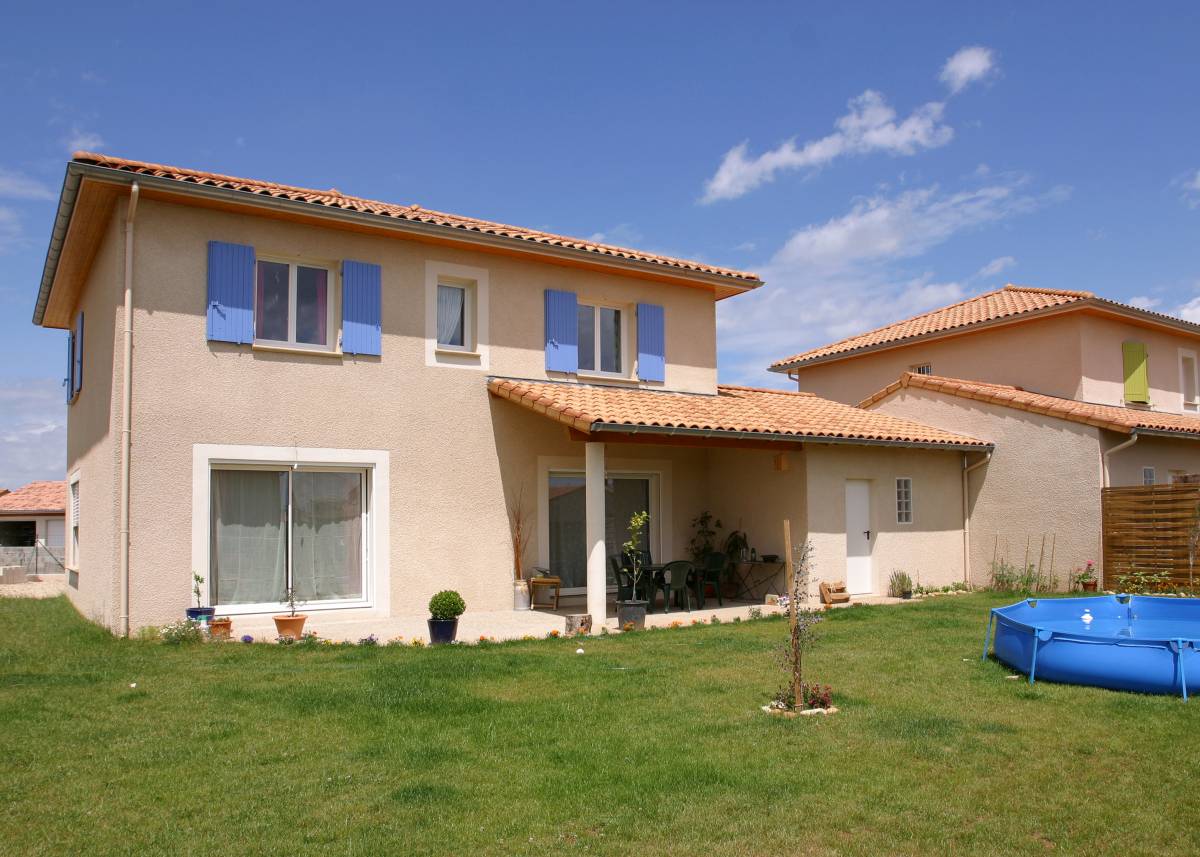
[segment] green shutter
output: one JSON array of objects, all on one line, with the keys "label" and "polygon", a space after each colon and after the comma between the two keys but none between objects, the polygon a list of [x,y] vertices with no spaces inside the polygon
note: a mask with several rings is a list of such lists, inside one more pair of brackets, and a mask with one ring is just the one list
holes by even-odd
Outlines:
[{"label": "green shutter", "polygon": [[1137,403],[1149,403],[1149,393],[1147,359],[1145,344],[1140,342],[1127,341],[1122,344],[1123,354],[1124,396],[1125,401]]}]

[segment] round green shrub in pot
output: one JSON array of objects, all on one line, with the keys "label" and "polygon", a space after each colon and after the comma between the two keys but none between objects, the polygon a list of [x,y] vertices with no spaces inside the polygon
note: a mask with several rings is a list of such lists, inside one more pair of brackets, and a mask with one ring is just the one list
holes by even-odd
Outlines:
[{"label": "round green shrub in pot", "polygon": [[443,590],[434,595],[429,602],[430,617],[427,622],[429,628],[431,644],[440,644],[451,643],[456,639],[458,617],[465,611],[466,605],[460,594],[452,590]]}]

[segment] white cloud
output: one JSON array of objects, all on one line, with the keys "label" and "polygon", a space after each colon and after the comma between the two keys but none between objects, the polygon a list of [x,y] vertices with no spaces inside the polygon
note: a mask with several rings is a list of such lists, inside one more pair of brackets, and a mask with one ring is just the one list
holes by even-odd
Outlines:
[{"label": "white cloud", "polygon": [[1145,310],[1149,310],[1153,309],[1161,304],[1160,298],[1155,298],[1148,296],[1135,296],[1128,299],[1126,303],[1131,306]]},{"label": "white cloud", "polygon": [[1200,208],[1200,169],[1180,176],[1173,180],[1172,184],[1181,190],[1181,199],[1188,207],[1193,209]]},{"label": "white cloud", "polygon": [[[911,261],[956,236],[1030,212],[1064,198],[1069,190],[1057,188],[1040,195],[1025,191],[1022,177],[1010,177],[979,187],[946,194],[935,186],[857,200],[847,214],[802,228],[791,236],[760,270],[767,284],[756,292],[718,305],[722,380],[764,384],[765,367],[777,359],[962,299],[970,290],[970,280],[943,279],[922,266],[913,271]],[[1007,267],[1010,257],[998,257],[982,269]]]},{"label": "white cloud", "polygon": [[0,256],[5,254],[24,244],[24,232],[20,221],[16,212],[8,208],[0,207]]},{"label": "white cloud", "polygon": [[8,380],[0,389],[0,486],[11,489],[35,480],[64,478],[66,450],[66,410],[63,391],[57,379]]},{"label": "white cloud", "polygon": [[97,133],[81,129],[79,126],[72,126],[71,130],[64,140],[65,144],[69,151],[73,152],[78,150],[93,151],[103,148],[105,144],[104,139]]},{"label": "white cloud", "polygon": [[953,138],[953,129],[942,122],[944,103],[930,102],[917,107],[907,118],[898,121],[896,112],[879,92],[868,90],[848,102],[848,112],[836,121],[834,133],[798,146],[794,138],[756,157],[748,157],[749,143],[744,141],[727,152],[716,172],[707,182],[703,202],[737,198],[765,183],[772,182],[780,171],[819,168],[842,156],[880,152],[896,155],[912,155],[921,150],[943,146]]},{"label": "white cloud", "polygon": [[1200,295],[1173,309],[1170,314],[1194,323],[1200,323]]},{"label": "white cloud", "polygon": [[54,199],[54,195],[50,188],[35,179],[18,172],[0,168],[0,197],[36,200],[49,200]]},{"label": "white cloud", "polygon": [[625,246],[638,245],[645,236],[630,223],[619,223],[609,229],[596,232],[587,237],[587,241]]},{"label": "white cloud", "polygon": [[947,60],[939,75],[939,80],[948,87],[950,94],[957,94],[970,84],[985,79],[997,71],[994,51],[989,48],[981,46],[963,47]]},{"label": "white cloud", "polygon": [[976,278],[985,278],[992,277],[1015,265],[1017,261],[1014,256],[1002,256],[994,259],[978,270],[975,275]]}]

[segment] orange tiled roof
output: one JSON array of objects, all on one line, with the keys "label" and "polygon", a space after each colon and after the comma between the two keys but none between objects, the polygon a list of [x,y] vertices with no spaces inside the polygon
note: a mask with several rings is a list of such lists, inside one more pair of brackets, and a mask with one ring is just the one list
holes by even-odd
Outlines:
[{"label": "orange tiled roof", "polygon": [[319,206],[349,210],[397,219],[540,244],[581,250],[601,255],[651,263],[682,270],[721,276],[739,281],[747,288],[761,284],[756,274],[552,233],[436,211],[416,205],[397,205],[343,194],[335,189],[319,190],[114,157],[79,150],[73,157],[74,161],[145,175],[161,177],[184,183],[218,187],[308,203]]},{"label": "orange tiled roof", "polygon": [[492,395],[506,399],[587,434],[614,426],[695,430],[720,433],[759,434],[770,440],[815,440],[931,446],[988,447],[989,443],[910,421],[859,409],[804,393],[722,385],[715,396],[584,384],[491,378],[488,385]]},{"label": "orange tiled roof", "polygon": [[860,403],[860,407],[867,408],[904,387],[927,389],[947,394],[1060,418],[1126,434],[1142,431],[1166,432],[1200,436],[1200,417],[1085,402],[1040,394],[1012,386],[910,373],[904,373],[900,379]]},{"label": "orange tiled roof", "polygon": [[886,344],[890,344],[1006,318],[1094,299],[1092,292],[1030,288],[1010,284],[999,289],[895,323],[776,361],[770,368],[774,370],[782,370],[830,356]]},{"label": "orange tiled roof", "polygon": [[67,488],[65,481],[39,481],[30,483],[14,491],[0,496],[0,515],[44,513],[65,513]]}]

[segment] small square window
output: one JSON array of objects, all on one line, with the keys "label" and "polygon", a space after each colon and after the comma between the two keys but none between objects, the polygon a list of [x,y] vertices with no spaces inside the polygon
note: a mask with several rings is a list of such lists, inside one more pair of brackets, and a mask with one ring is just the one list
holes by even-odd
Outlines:
[{"label": "small square window", "polygon": [[897,523],[905,524],[912,523],[913,519],[912,486],[911,478],[904,477],[896,479],[896,516]]},{"label": "small square window", "polygon": [[915,374],[926,375],[932,375],[932,368],[930,363],[923,363],[921,364],[917,364],[910,367],[911,371]]}]

